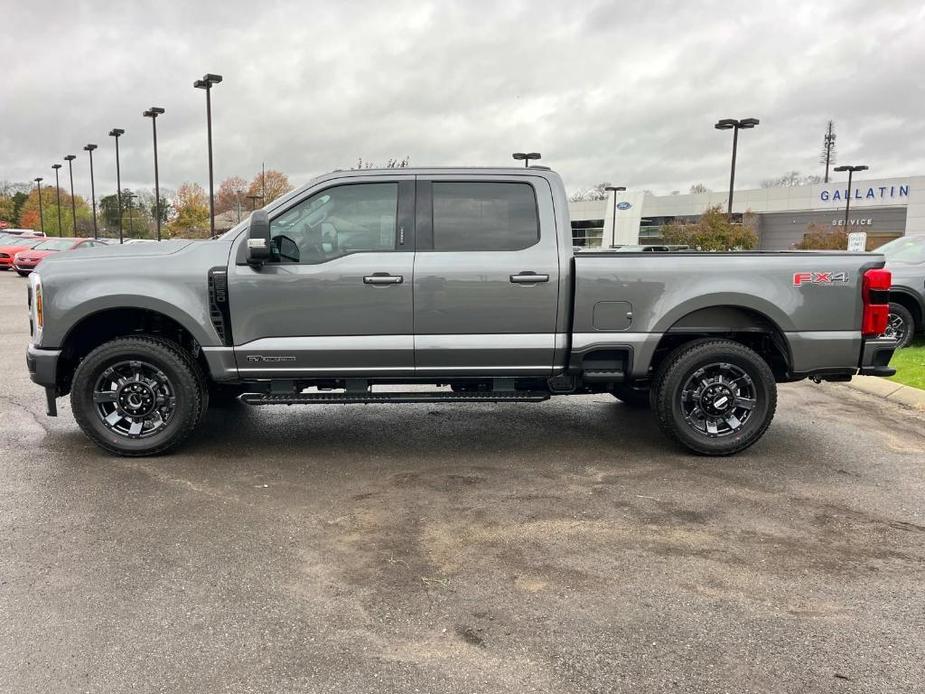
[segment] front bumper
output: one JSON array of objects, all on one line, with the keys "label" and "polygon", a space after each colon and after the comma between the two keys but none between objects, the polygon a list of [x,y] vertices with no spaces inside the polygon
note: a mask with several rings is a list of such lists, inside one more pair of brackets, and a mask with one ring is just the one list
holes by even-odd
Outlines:
[{"label": "front bumper", "polygon": [[46,396],[46,412],[48,416],[57,416],[56,403],[57,389],[56,380],[58,360],[61,354],[61,350],[54,350],[40,349],[31,344],[27,348],[26,361],[31,380],[37,384],[44,387]]},{"label": "front bumper", "polygon": [[896,340],[883,337],[864,340],[861,360],[859,366],[859,375],[865,375],[887,377],[894,375],[896,370],[888,366],[896,347]]},{"label": "front bumper", "polygon": [[27,348],[26,360],[31,380],[35,383],[45,387],[54,387],[56,384],[57,364],[61,354],[61,350],[51,350],[38,348],[31,344]]}]

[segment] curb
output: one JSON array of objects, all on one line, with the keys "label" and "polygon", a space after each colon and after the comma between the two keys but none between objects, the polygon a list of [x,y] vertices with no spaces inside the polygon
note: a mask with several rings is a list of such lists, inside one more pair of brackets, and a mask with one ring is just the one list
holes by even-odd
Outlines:
[{"label": "curb", "polygon": [[841,383],[846,387],[880,397],[889,401],[910,407],[917,410],[925,412],[925,390],[905,385],[876,376],[859,376],[854,377],[850,382]]}]

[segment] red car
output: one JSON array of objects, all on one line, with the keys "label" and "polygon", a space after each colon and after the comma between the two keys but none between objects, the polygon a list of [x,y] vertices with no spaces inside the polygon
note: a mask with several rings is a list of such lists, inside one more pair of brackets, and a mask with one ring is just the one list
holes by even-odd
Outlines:
[{"label": "red car", "polygon": [[14,256],[19,252],[31,249],[40,243],[47,240],[43,238],[15,238],[11,236],[6,238],[0,238],[0,270],[8,270],[12,266]]},{"label": "red car", "polygon": [[45,239],[29,250],[20,251],[14,255],[12,266],[20,276],[26,276],[32,272],[42,259],[53,253],[91,247],[106,244],[100,241],[86,238],[55,238],[53,239]]}]

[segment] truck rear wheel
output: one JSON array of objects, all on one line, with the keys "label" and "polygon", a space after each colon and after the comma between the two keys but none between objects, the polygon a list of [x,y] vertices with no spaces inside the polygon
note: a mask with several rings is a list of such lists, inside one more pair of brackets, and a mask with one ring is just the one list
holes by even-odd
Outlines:
[{"label": "truck rear wheel", "polygon": [[752,350],[734,341],[722,339],[699,340],[682,346],[669,355],[660,367],[655,384],[655,410],[659,425],[667,436],[698,454],[720,456],[733,454],[750,446],[760,439],[772,421],[776,408],[777,394],[774,376],[764,359]]},{"label": "truck rear wheel", "polygon": [[125,337],[112,340],[96,348],[80,362],[74,374],[71,392],[72,409],[77,422],[86,435],[106,451],[124,456],[143,456],[163,453],[181,443],[200,422],[208,402],[207,390],[201,370],[192,357],[170,341],[152,337]]}]

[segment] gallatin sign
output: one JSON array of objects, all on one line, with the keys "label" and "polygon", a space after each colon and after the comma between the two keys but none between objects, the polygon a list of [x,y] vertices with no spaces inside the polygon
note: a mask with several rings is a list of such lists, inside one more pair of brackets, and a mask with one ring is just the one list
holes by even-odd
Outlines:
[{"label": "gallatin sign", "polygon": [[[909,184],[903,185],[880,186],[864,188],[862,187],[854,188],[853,193],[852,200],[880,199],[882,200],[891,199],[898,197],[908,197],[909,193]],[[833,193],[828,190],[821,191],[820,198],[823,201],[830,201],[847,200],[849,197],[849,189],[835,189]]]}]

